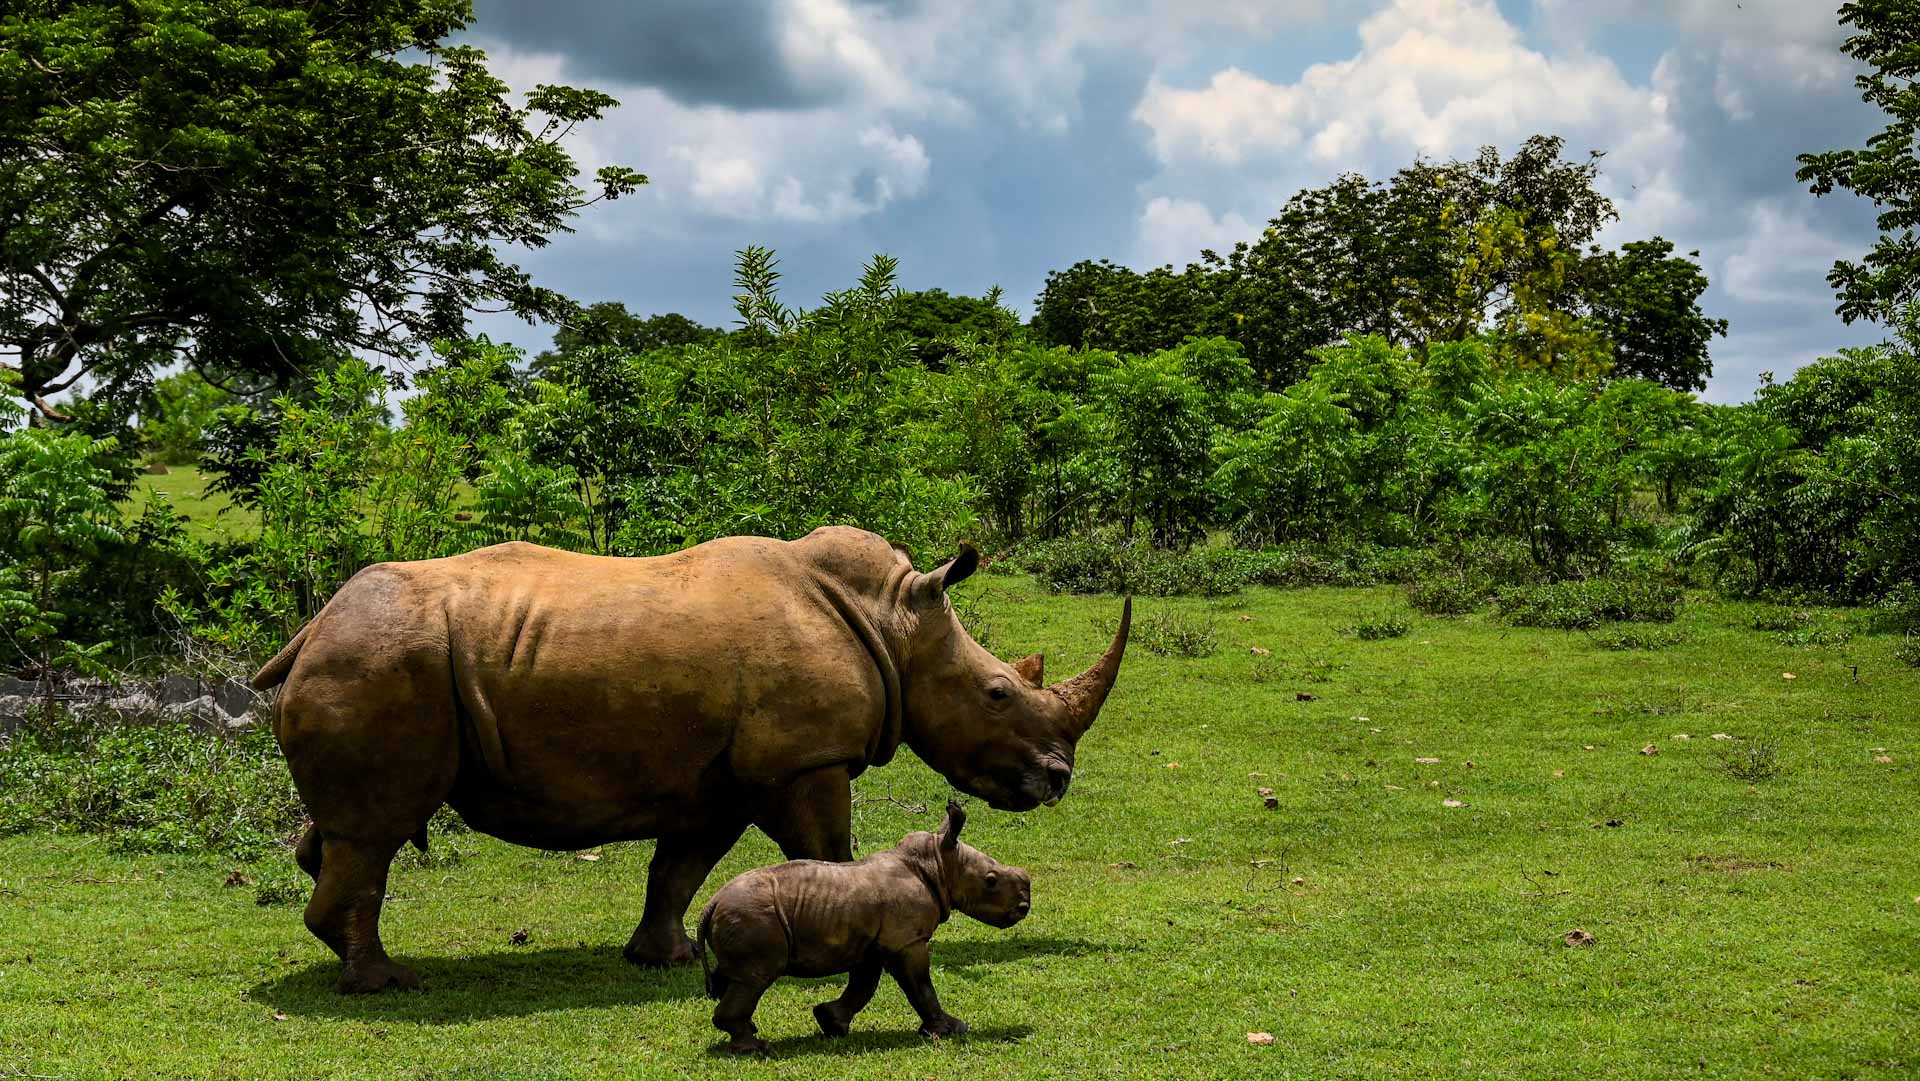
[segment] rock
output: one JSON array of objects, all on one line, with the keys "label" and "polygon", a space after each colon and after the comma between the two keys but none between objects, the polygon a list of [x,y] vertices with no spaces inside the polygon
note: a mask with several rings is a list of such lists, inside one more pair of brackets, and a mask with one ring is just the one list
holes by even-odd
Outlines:
[{"label": "rock", "polygon": [[166,475],[170,474],[170,469],[165,463],[157,462],[152,462],[145,467],[144,472],[149,475]]}]

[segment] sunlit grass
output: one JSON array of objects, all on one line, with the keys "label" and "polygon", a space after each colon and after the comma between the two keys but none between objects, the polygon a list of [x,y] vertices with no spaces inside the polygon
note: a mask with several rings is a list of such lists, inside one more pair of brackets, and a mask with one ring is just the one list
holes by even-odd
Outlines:
[{"label": "sunlit grass", "polygon": [[[1072,793],[1059,807],[1016,816],[974,807],[969,840],[1034,874],[1034,915],[1007,932],[957,918],[935,939],[935,985],[975,1034],[936,1046],[921,1039],[902,995],[887,983],[845,1042],[817,1038],[808,1007],[837,993],[839,981],[782,981],[756,1015],[773,1061],[726,1061],[695,971],[641,972],[618,957],[640,909],[649,844],[609,846],[594,863],[461,835],[395,869],[385,927],[389,948],[426,978],[429,993],[342,1000],[330,992],[336,964],[290,906],[260,907],[208,860],[113,856],[101,840],[36,834],[0,840],[0,1076],[111,1077],[1242,1077],[1910,1077],[1920,1070],[1920,899],[1920,672],[1892,660],[1896,637],[1863,634],[1831,647],[1790,647],[1753,628],[1755,607],[1692,600],[1660,651],[1602,649],[1587,633],[1509,628],[1483,615],[1411,618],[1406,635],[1368,642],[1342,630],[1402,603],[1394,589],[1253,591],[1224,605],[1142,598],[1138,607],[1211,618],[1219,648],[1204,659],[1132,653],[1103,718],[1082,744]],[[1024,579],[987,577],[967,584],[1005,655],[1046,648],[1050,674],[1074,671],[1097,654],[1116,599],[1048,597]],[[934,823],[948,787],[906,753],[861,778],[854,822],[863,851]],[[753,833],[707,885],[778,855]],[[1743,767],[1757,743],[1769,745],[1769,772]],[[1564,944],[1577,927],[1593,945]]]}]

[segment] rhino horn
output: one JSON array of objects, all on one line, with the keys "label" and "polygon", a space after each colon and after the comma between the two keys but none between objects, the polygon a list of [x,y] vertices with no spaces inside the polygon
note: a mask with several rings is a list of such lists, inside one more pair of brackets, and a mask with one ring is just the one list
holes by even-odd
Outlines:
[{"label": "rhino horn", "polygon": [[1097,662],[1079,675],[1054,685],[1049,689],[1067,704],[1070,724],[1076,739],[1092,725],[1104,703],[1118,674],[1129,636],[1132,610],[1132,597],[1125,600],[1122,617],[1113,642]]}]

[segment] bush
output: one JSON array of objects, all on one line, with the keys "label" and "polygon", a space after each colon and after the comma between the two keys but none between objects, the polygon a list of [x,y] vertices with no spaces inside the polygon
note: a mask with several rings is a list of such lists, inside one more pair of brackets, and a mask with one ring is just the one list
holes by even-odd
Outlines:
[{"label": "bush", "polygon": [[1486,600],[1491,587],[1485,582],[1458,571],[1440,573],[1417,579],[1407,586],[1408,603],[1416,610],[1431,615],[1459,615],[1475,610]]},{"label": "bush", "polygon": [[1390,612],[1385,612],[1362,617],[1349,631],[1362,641],[1372,641],[1403,637],[1411,630],[1411,622],[1401,614]]},{"label": "bush", "polygon": [[1563,629],[1591,629],[1608,622],[1671,622],[1677,616],[1683,592],[1677,587],[1650,577],[1625,579],[1591,579],[1528,587],[1509,587],[1494,591],[1494,603],[1497,614],[1514,625]]},{"label": "bush", "polygon": [[[1131,629],[1130,641],[1158,657],[1202,658],[1210,656],[1217,650],[1218,636],[1213,618],[1209,615],[1203,619],[1160,608],[1137,619]],[[1117,620],[1094,620],[1104,637],[1110,637],[1117,631]]]},{"label": "bush", "polygon": [[1897,661],[1912,667],[1920,668],[1920,639],[1909,638],[1898,645],[1893,649],[1893,656]]},{"label": "bush", "polygon": [[205,852],[245,861],[278,851],[306,818],[273,735],[261,726],[232,737],[211,734],[179,723],[123,724],[57,714],[51,718],[40,716],[19,728],[0,748],[0,835],[36,829],[105,834],[114,849],[127,852]]},{"label": "bush", "polygon": [[1776,634],[1775,640],[1784,645],[1797,647],[1804,646],[1824,647],[1841,645],[1851,640],[1852,632],[1842,627],[1807,627],[1802,629]]},{"label": "bush", "polygon": [[1728,749],[1718,752],[1717,760],[1721,769],[1735,779],[1750,784],[1756,784],[1777,777],[1784,769],[1779,753],[1779,742],[1777,738],[1769,737],[1741,742]]}]

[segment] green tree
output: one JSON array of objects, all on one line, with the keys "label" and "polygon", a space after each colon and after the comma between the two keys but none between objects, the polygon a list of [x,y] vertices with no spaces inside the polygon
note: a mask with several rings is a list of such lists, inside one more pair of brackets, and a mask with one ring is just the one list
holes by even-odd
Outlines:
[{"label": "green tree", "polygon": [[0,355],[11,355],[23,395],[37,404],[86,375],[106,383],[180,356],[212,380],[284,381],[348,349],[405,357],[423,342],[463,335],[468,311],[482,306],[563,322],[572,305],[508,261],[510,246],[539,247],[583,205],[629,192],[646,178],[616,165],[598,170],[591,195],[573,184],[578,168],[561,144],[569,131],[616,104],[603,93],[540,85],[517,106],[474,47],[448,44],[472,18],[468,0],[374,0],[364,3],[228,0],[129,3],[122,0],[31,0],[0,16]]},{"label": "green tree", "polygon": [[96,440],[80,432],[20,431],[0,440],[0,629],[11,652],[33,661],[47,689],[49,712],[52,707],[52,677],[57,669],[100,670],[99,655],[112,644],[105,641],[78,643],[63,636],[62,589],[85,575],[88,562],[104,546],[120,542],[120,517],[109,494],[110,474],[100,461],[116,451],[111,440]]},{"label": "green tree", "polygon": [[1078,262],[1064,271],[1051,272],[1035,306],[1032,329],[1044,344],[1107,350],[1123,354],[1144,355],[1173,347],[1190,337],[1203,337],[1224,332],[1214,273],[1196,264],[1178,273],[1167,265],[1143,273],[1103,260]]},{"label": "green tree", "polygon": [[189,465],[197,462],[202,451],[206,433],[222,409],[239,404],[233,395],[209,383],[195,371],[182,371],[157,380],[143,397],[137,430],[142,449],[151,459],[170,465]]},{"label": "green tree", "polygon": [[1920,6],[1909,0],[1854,0],[1839,7],[1839,22],[1855,29],[1842,45],[1842,52],[1872,69],[1855,79],[1863,100],[1889,114],[1889,124],[1862,147],[1799,155],[1798,179],[1821,197],[1841,188],[1872,200],[1880,210],[1876,223],[1882,234],[1871,250],[1858,261],[1836,260],[1827,279],[1840,298],[1836,311],[1848,324],[1860,319],[1891,321],[1899,307],[1920,296],[1920,164],[1915,149],[1920,132],[1920,34]]},{"label": "green tree", "polygon": [[1577,268],[1578,285],[1594,322],[1612,345],[1613,376],[1651,380],[1677,390],[1704,390],[1711,368],[1708,345],[1714,336],[1726,336],[1728,321],[1705,316],[1697,302],[1709,283],[1696,262],[1698,251],[1675,257],[1672,243],[1659,237],[1624,244],[1616,253],[1595,249]]},{"label": "green tree", "polygon": [[725,335],[723,330],[702,325],[678,313],[663,313],[643,318],[635,315],[620,301],[604,301],[589,305],[555,331],[553,348],[537,355],[529,366],[529,374],[535,378],[549,378],[555,370],[560,358],[589,347],[611,347],[630,353],[644,353],[663,348],[696,344],[711,344]]}]

